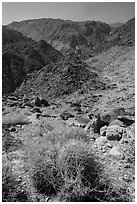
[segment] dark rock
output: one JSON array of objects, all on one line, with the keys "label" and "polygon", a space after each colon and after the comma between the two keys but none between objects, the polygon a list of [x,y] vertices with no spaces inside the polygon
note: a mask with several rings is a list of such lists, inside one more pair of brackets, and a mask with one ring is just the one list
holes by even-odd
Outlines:
[{"label": "dark rock", "polygon": [[41,101],[39,97],[36,97],[35,100],[35,106],[36,106],[40,107],[41,105]]},{"label": "dark rock", "polygon": [[33,113],[41,113],[43,112],[39,109],[41,108],[35,107],[31,110]]},{"label": "dark rock", "polygon": [[114,126],[109,126],[106,131],[106,136],[108,140],[115,140],[120,141],[124,132],[124,129],[121,127],[117,125],[112,125]]},{"label": "dark rock", "polygon": [[9,131],[14,132],[16,131],[16,128],[12,126],[12,127],[9,128]]},{"label": "dark rock", "polygon": [[43,105],[45,107],[50,106],[49,102],[45,99],[41,99],[41,105]]},{"label": "dark rock", "polygon": [[124,123],[125,124],[127,125],[125,126],[129,126],[133,124],[134,122],[135,124],[135,120],[129,119],[128,118],[123,116],[119,116],[118,119],[120,121]]}]

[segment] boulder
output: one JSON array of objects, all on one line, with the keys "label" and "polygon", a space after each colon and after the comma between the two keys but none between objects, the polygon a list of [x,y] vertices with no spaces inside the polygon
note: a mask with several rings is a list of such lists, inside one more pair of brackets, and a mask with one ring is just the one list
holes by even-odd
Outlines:
[{"label": "boulder", "polygon": [[78,125],[84,128],[85,128],[90,121],[89,117],[87,115],[83,115],[83,116],[77,118],[76,121],[80,124]]},{"label": "boulder", "polygon": [[109,111],[103,112],[105,113],[100,114],[100,118],[102,122],[104,122],[108,124],[110,124],[111,121],[118,119],[118,116],[123,115],[125,113],[125,109],[120,107],[119,108],[115,108]]},{"label": "boulder", "polygon": [[115,140],[120,141],[122,137],[122,135],[124,132],[124,128],[121,127],[117,125],[112,125],[114,126],[109,126],[106,131],[106,136],[108,140]]},{"label": "boulder", "polygon": [[97,138],[95,142],[95,144],[98,146],[96,147],[101,147],[103,145],[107,142],[107,138],[106,137],[102,137],[102,136],[98,138]]},{"label": "boulder", "polygon": [[104,123],[103,124],[101,120],[100,119],[100,115],[99,114],[94,116],[93,116],[89,123],[86,125],[85,130],[86,132],[91,130],[95,133],[100,133],[100,129],[103,125],[107,125]]},{"label": "boulder", "polygon": [[122,156],[123,158],[123,153],[121,151],[119,146],[115,146],[110,150],[109,154],[115,157],[121,157]]},{"label": "boulder", "polygon": [[101,126],[100,132],[101,137],[102,136],[106,136],[106,134],[107,126],[103,126],[102,128]]},{"label": "boulder", "polygon": [[125,124],[121,121],[117,119],[112,121],[111,121],[109,125],[110,126],[117,125],[121,127],[125,127]]},{"label": "boulder", "polygon": [[9,131],[14,132],[16,131],[16,128],[13,126],[12,125],[9,129]]}]

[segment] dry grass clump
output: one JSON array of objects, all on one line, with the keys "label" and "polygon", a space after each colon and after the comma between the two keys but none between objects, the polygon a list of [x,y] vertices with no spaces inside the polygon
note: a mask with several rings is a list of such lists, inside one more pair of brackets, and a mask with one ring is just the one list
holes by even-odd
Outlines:
[{"label": "dry grass clump", "polygon": [[[89,200],[89,194],[92,191],[97,187],[97,182],[99,182],[99,176],[101,173],[101,167],[96,160],[95,156],[91,150],[88,144],[82,141],[78,141],[78,140],[73,139],[68,141],[66,145],[63,146],[59,153],[58,160],[58,164],[60,168],[60,170],[63,176],[64,181],[64,185],[61,192],[61,197],[63,196],[64,201],[84,201]],[[95,197],[92,197],[91,199],[90,197],[90,201],[97,201]]]},{"label": "dry grass clump", "polygon": [[21,188],[21,181],[18,181],[13,173],[12,165],[10,161],[7,161],[7,159],[3,157],[2,162],[2,202],[24,202],[29,201],[29,197],[27,193],[24,189]]},{"label": "dry grass clump", "polygon": [[44,138],[39,139],[41,140],[31,141],[26,147],[26,163],[28,170],[28,172],[34,186],[40,194],[49,195],[56,194],[57,191],[61,184],[59,183],[61,182],[59,173],[58,169],[56,165],[57,151],[56,147],[49,141]]},{"label": "dry grass clump", "polygon": [[82,128],[75,127],[71,127],[67,129],[67,130],[64,134],[64,136],[66,140],[67,141],[71,139],[75,139],[79,141],[80,140],[81,140],[85,142],[89,142],[90,140],[90,138],[85,132]]},{"label": "dry grass clump", "polygon": [[62,146],[67,143],[70,139],[75,139],[79,141],[88,142],[90,142],[90,138],[85,132],[82,128],[70,127],[66,127],[68,128],[64,128],[64,130],[56,130],[56,129],[50,132],[43,136],[46,138],[46,139],[54,144],[60,143],[59,144]]},{"label": "dry grass clump", "polygon": [[11,152],[18,149],[22,146],[22,142],[18,139],[17,139],[8,132],[6,131],[5,130],[2,136],[2,150],[6,152]]}]

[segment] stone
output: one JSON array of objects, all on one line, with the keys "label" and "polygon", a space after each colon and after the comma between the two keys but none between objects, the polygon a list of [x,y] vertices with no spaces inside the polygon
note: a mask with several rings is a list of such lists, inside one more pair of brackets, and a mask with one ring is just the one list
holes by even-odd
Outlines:
[{"label": "stone", "polygon": [[125,127],[125,124],[121,121],[117,119],[112,121],[111,121],[109,125],[110,126],[117,125],[121,127]]},{"label": "stone", "polygon": [[73,118],[68,118],[70,119],[66,120],[66,124],[69,126],[77,126],[77,127],[81,125]]},{"label": "stone", "polygon": [[117,118],[127,126],[129,126],[133,124],[134,122],[135,124],[135,120],[132,119],[124,116],[120,116]]},{"label": "stone", "polygon": [[112,144],[108,142],[107,145],[107,147],[112,148],[114,146]]},{"label": "stone", "polygon": [[125,109],[121,107],[117,108],[113,108],[112,110],[104,112],[105,113],[100,114],[100,118],[102,122],[104,122],[108,124],[110,124],[111,121],[118,119],[118,116],[123,115],[125,113]]},{"label": "stone", "polygon": [[125,130],[121,127],[117,125],[112,125],[114,126],[110,126],[107,128],[106,135],[107,139],[110,140],[115,140],[120,141],[122,137],[122,135],[124,131]]},{"label": "stone", "polygon": [[119,156],[117,157],[122,156],[122,154],[120,150],[119,146],[115,146],[110,150],[109,154],[116,157]]},{"label": "stone", "polygon": [[101,137],[102,136],[106,136],[106,134],[107,126],[103,126],[102,128],[101,126],[100,132]]},{"label": "stone", "polygon": [[95,144],[98,146],[96,147],[101,147],[103,145],[107,142],[107,138],[106,137],[102,137],[102,136],[98,138],[97,138],[95,142]]},{"label": "stone", "polygon": [[37,116],[38,118],[37,114],[38,115],[37,113],[33,113],[32,115],[27,117],[30,123],[36,123],[37,121]]},{"label": "stone", "polygon": [[90,121],[89,117],[87,115],[83,115],[83,116],[77,118],[76,121],[80,124],[78,125],[84,128],[85,128]]},{"label": "stone", "polygon": [[103,122],[103,124],[100,118],[100,115],[98,114],[94,116],[93,116],[89,123],[86,125],[85,130],[86,131],[90,130],[91,129],[92,129],[94,133],[100,133],[100,128],[103,126],[107,125],[107,124]]},{"label": "stone", "polygon": [[76,117],[74,115],[69,112],[65,111],[63,111],[60,115],[60,117],[64,120],[68,120],[66,119],[71,118]]},{"label": "stone", "polygon": [[16,130],[16,128],[12,126],[13,127],[11,127],[8,129],[12,132],[15,132]]}]

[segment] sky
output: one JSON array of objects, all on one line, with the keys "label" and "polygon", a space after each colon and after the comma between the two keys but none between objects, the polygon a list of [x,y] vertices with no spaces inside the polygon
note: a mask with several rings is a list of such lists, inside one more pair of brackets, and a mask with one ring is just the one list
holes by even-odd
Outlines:
[{"label": "sky", "polygon": [[75,21],[97,20],[110,24],[111,23],[120,22],[124,23],[135,16],[135,3],[133,2],[3,2],[2,5],[2,24],[5,25],[12,22],[13,21],[19,21],[31,19],[44,18],[52,18],[57,19],[55,18],[67,19]]}]

